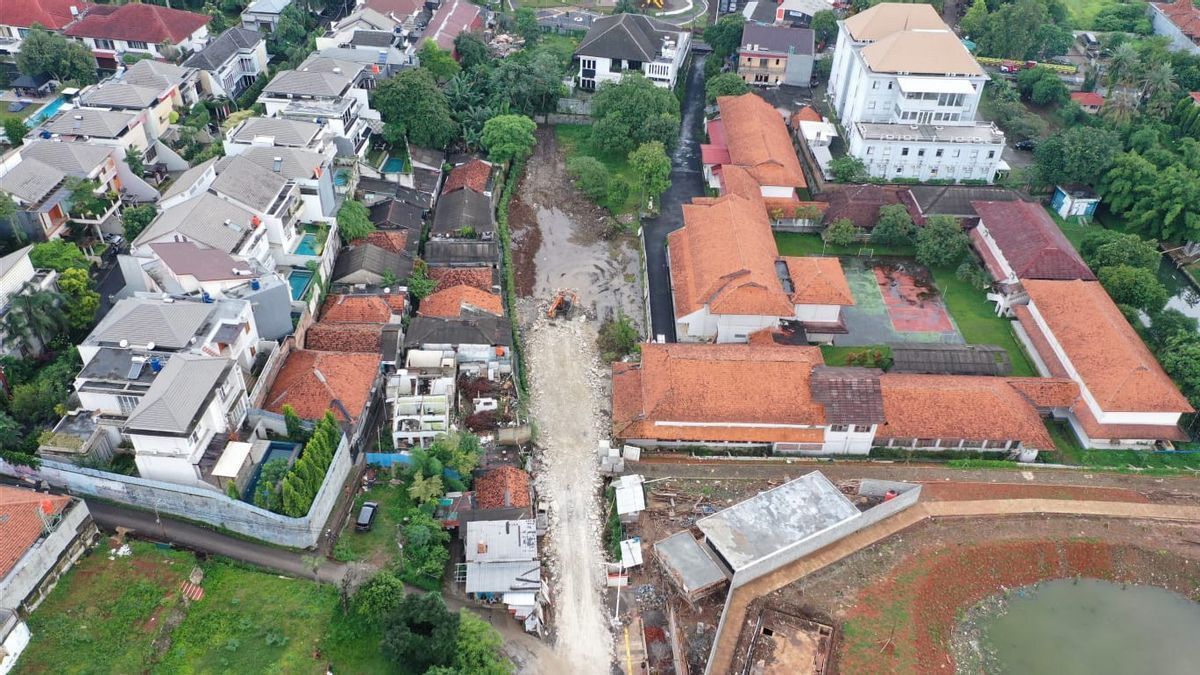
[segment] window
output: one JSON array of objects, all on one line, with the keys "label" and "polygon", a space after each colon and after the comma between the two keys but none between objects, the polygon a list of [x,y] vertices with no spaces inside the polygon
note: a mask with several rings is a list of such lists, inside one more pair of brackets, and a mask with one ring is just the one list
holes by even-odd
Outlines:
[{"label": "window", "polygon": [[768,66],[768,62],[770,60],[766,58],[760,58],[759,61],[759,66],[764,68]]},{"label": "window", "polygon": [[874,154],[874,146],[868,146],[866,149],[866,154],[869,155]]},{"label": "window", "polygon": [[903,173],[902,172],[902,166],[897,166],[895,172],[897,174]]},{"label": "window", "polygon": [[128,41],[128,47],[131,49],[144,50],[148,50],[149,46],[148,43],[140,41]]},{"label": "window", "polygon": [[830,426],[830,431],[838,433],[846,433],[849,429],[848,425],[842,425],[836,424]]},{"label": "window", "polygon": [[937,149],[935,152],[935,157],[939,158],[943,156],[944,149]]},{"label": "window", "polygon": [[873,101],[868,103],[867,109],[870,110],[874,110],[876,107],[876,102]]},{"label": "window", "polygon": [[774,60],[774,65],[779,66],[777,65],[781,65],[781,60],[777,58],[777,59]]},{"label": "window", "polygon": [[131,413],[137,406],[140,400],[139,397],[123,395],[117,395],[117,400],[120,411],[122,414],[127,415]]},{"label": "window", "polygon": [[903,147],[901,151],[901,156],[908,156],[909,152],[909,148],[907,147]]},{"label": "window", "polygon": [[925,153],[925,149],[918,149],[917,154],[918,157],[924,157]]},{"label": "window", "polygon": [[755,83],[762,83],[764,84],[769,82],[768,75],[764,74],[755,74]]},{"label": "window", "polygon": [[937,443],[937,439],[931,438],[921,438],[916,441],[917,446],[922,447],[934,447]]},{"label": "window", "polygon": [[983,442],[981,441],[964,440],[962,443],[962,447],[967,448],[979,448],[983,446]]},{"label": "window", "polygon": [[854,433],[869,433],[871,430],[871,425],[854,425]]},{"label": "window", "polygon": [[992,150],[988,152],[987,159],[991,159],[995,157],[995,152],[996,151]]},{"label": "window", "polygon": [[115,50],[115,45],[113,40],[105,39],[95,39],[94,41],[97,49],[108,50]]},{"label": "window", "polygon": [[961,156],[961,149],[956,149],[955,148],[953,157],[957,158]]},{"label": "window", "polygon": [[872,81],[872,89],[878,89],[879,83],[878,81],[874,81],[873,83]]},{"label": "window", "polygon": [[887,85],[887,89],[890,90],[894,89],[893,88],[893,82],[889,81]]}]

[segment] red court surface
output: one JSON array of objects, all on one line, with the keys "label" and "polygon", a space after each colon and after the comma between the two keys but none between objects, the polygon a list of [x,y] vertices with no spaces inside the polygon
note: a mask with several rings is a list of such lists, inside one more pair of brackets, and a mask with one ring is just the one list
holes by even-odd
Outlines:
[{"label": "red court surface", "polygon": [[951,333],[955,330],[940,295],[928,284],[922,285],[907,271],[899,267],[884,267],[876,266],[873,271],[894,329],[899,332],[908,332]]}]

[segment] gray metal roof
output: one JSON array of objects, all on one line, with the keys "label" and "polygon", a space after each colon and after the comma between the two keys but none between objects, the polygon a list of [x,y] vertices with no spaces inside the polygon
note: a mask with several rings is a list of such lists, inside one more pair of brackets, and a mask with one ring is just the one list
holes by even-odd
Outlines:
[{"label": "gray metal roof", "polygon": [[1019,194],[1006,188],[987,186],[930,186],[914,185],[908,189],[922,214],[927,215],[937,214],[964,217],[978,217],[971,202],[976,201],[1015,201],[1022,198]]},{"label": "gray metal roof", "polygon": [[[281,147],[253,147],[236,156],[250,161],[262,168],[289,180],[309,180],[316,178],[316,170],[326,163],[326,158],[319,153],[299,148]],[[232,159],[227,157],[218,164],[218,172],[223,171],[222,163],[226,163]],[[279,169],[275,170],[276,158],[279,158]]]},{"label": "gray metal roof", "polygon": [[412,318],[404,338],[404,343],[407,348],[418,348],[424,345],[439,344],[460,345],[464,344],[477,345],[512,346],[512,326],[508,319],[481,312],[468,310],[463,312],[462,317],[452,319],[418,316]]},{"label": "gray metal roof", "polygon": [[390,270],[400,281],[406,278],[412,273],[413,261],[408,257],[369,243],[364,243],[345,249],[338,255],[332,275],[334,283],[343,283],[342,279],[357,272],[364,271],[381,277]]},{"label": "gray metal roof", "polygon": [[362,69],[362,64],[317,56],[309,58],[295,70],[289,70],[278,73],[265,87],[264,94],[307,95],[333,97],[340,96],[356,78]]},{"label": "gray metal roof", "polygon": [[2,277],[15,267],[20,261],[27,257],[29,253],[32,249],[34,245],[28,245],[24,247],[0,258],[0,277]]},{"label": "gray metal roof", "polygon": [[684,530],[655,543],[654,549],[660,561],[675,580],[682,585],[684,591],[689,594],[705,589],[726,580],[725,572],[704,550],[688,530]]},{"label": "gray metal roof", "polygon": [[197,418],[213,394],[213,390],[223,381],[233,364],[231,359],[182,353],[173,355],[155,379],[137,407],[126,421],[125,430],[129,432],[148,431],[183,434],[190,432]]},{"label": "gray metal roof", "polygon": [[[369,207],[370,219],[377,228],[419,230],[423,226],[424,208],[392,198],[380,202]],[[413,237],[413,239],[419,242],[419,237]]]},{"label": "gray metal roof", "polygon": [[[409,59],[400,51],[394,47],[388,46],[382,46],[377,49],[349,48],[332,47],[320,50],[316,53],[323,57],[353,62],[365,65],[372,64],[386,65],[395,67],[409,65]],[[384,55],[382,61],[379,55],[381,51]]]},{"label": "gray metal roof", "polygon": [[197,197],[165,210],[134,241],[135,246],[154,241],[166,235],[178,233],[193,241],[230,253],[234,252],[250,230],[253,213],[209,192],[205,192]]},{"label": "gray metal roof", "polygon": [[208,44],[205,48],[189,57],[183,64],[187,67],[209,70],[213,70],[223,65],[242,50],[252,50],[263,40],[262,36],[256,31],[238,27],[234,27],[227,30]]},{"label": "gray metal roof", "polygon": [[174,182],[160,195],[160,201],[169,199],[184,192],[191,187],[203,176],[210,166],[216,163],[219,158],[214,157],[198,165],[191,167],[178,176]]},{"label": "gray metal roof", "polygon": [[133,113],[97,109],[77,108],[62,112],[44,124],[43,128],[55,134],[76,135],[103,138],[117,138],[127,130],[136,117]]},{"label": "gray metal roof", "polygon": [[464,548],[466,562],[507,562],[536,560],[538,555],[536,521],[529,519],[524,520],[505,520],[479,521],[467,523]]},{"label": "gray metal roof", "polygon": [[267,14],[280,14],[285,8],[291,4],[292,0],[256,0],[244,9],[244,12]]},{"label": "gray metal roof", "polygon": [[757,52],[768,52],[784,54],[812,55],[814,51],[814,32],[806,28],[795,28],[784,26],[766,26],[753,23],[749,23],[744,26],[740,49],[747,49]]},{"label": "gray metal roof", "polygon": [[178,85],[184,82],[194,71],[193,69],[151,59],[144,59],[128,67],[122,78],[125,83],[136,86],[157,88],[161,91],[166,89],[173,85]]},{"label": "gray metal roof", "polygon": [[764,492],[696,522],[708,541],[722,556],[735,572],[798,543],[830,527],[857,517],[860,513],[853,503],[821,473],[816,471]]},{"label": "gray metal roof", "polygon": [[20,154],[23,159],[32,158],[72,176],[84,177],[109,158],[113,151],[111,146],[94,145],[82,142],[36,141],[27,144],[20,149]]},{"label": "gray metal roof", "polygon": [[229,197],[260,211],[268,212],[280,193],[287,186],[287,179],[242,156],[238,155],[231,158],[226,158],[218,163],[218,175],[211,187],[213,191]]},{"label": "gray metal roof", "polygon": [[1000,346],[979,344],[971,345],[897,343],[891,345],[893,359],[892,372],[935,374],[984,375],[1000,376],[1011,374],[1012,368],[1010,357],[1006,349]]},{"label": "gray metal roof", "polygon": [[438,266],[494,266],[498,265],[500,257],[499,247],[495,241],[470,240],[455,240],[436,239],[425,242],[425,253],[421,258],[431,265]]},{"label": "gray metal roof", "polygon": [[0,177],[0,192],[8,193],[25,202],[35,204],[41,201],[53,191],[55,187],[62,183],[66,176],[64,172],[54,167],[32,158],[26,157],[5,175]]},{"label": "gray metal roof", "polygon": [[88,106],[109,107],[132,109],[143,109],[154,103],[162,93],[162,88],[149,86],[141,86],[124,82],[108,81],[98,85],[84,92],[80,99],[81,103]]},{"label": "gray metal roof", "polygon": [[374,30],[356,30],[351,39],[351,44],[358,46],[377,47],[390,47],[397,37],[394,32],[390,31]]},{"label": "gray metal roof", "polygon": [[238,143],[250,143],[257,138],[270,137],[275,146],[286,146],[305,147],[321,133],[322,127],[313,123],[273,117],[253,117],[248,119],[236,130],[231,140]]},{"label": "gray metal roof", "polygon": [[529,561],[527,562],[503,562],[487,563],[475,562],[465,563],[466,574],[465,593],[502,593],[518,591],[540,591],[540,561]]},{"label": "gray metal roof", "polygon": [[813,399],[825,406],[826,424],[881,424],[885,421],[880,381],[881,370],[866,368],[816,366],[811,373],[809,385]]},{"label": "gray metal roof", "polygon": [[110,344],[117,345],[124,339],[130,344],[143,346],[151,342],[158,348],[173,350],[186,348],[207,322],[215,309],[216,304],[193,302],[165,302],[160,299],[131,297],[118,301],[93,330],[86,341],[91,344]]},{"label": "gray metal roof", "polygon": [[576,51],[576,55],[583,55],[641,61],[653,61],[660,51],[664,37],[676,37],[680,30],[676,27],[640,14],[623,13],[613,16],[597,19],[589,30]]},{"label": "gray metal roof", "polygon": [[465,227],[472,227],[478,234],[493,231],[494,223],[491,198],[470,190],[457,190],[439,198],[435,211],[431,231],[435,233],[448,234],[455,232]]}]

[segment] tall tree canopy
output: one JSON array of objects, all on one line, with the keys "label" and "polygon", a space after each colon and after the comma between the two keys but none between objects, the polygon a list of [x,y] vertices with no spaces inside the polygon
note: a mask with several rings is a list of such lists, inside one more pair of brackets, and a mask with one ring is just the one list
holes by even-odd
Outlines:
[{"label": "tall tree canopy", "polygon": [[415,68],[406,70],[380,84],[374,91],[371,102],[386,123],[395,124],[402,128],[411,142],[419,146],[442,149],[457,137],[459,128],[452,117],[446,97],[438,87],[434,76],[425,68]]},{"label": "tall tree canopy", "polygon": [[658,141],[668,148],[673,147],[678,137],[680,117],[678,100],[670,90],[658,87],[640,73],[626,73],[619,82],[602,84],[592,102],[592,113],[596,120],[592,130],[593,140],[598,147],[607,147],[617,152],[628,152],[649,141]]},{"label": "tall tree canopy", "polygon": [[20,51],[15,59],[19,71],[31,76],[45,75],[61,82],[73,82],[81,85],[97,82],[97,63],[90,51],[81,43],[69,40],[60,34],[50,32],[38,24],[34,24],[22,41]]}]

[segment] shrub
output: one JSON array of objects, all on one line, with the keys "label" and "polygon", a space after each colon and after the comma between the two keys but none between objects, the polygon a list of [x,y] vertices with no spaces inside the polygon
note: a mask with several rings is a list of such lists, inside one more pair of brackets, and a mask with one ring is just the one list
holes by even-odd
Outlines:
[{"label": "shrub", "polygon": [[567,171],[576,180],[576,187],[595,203],[602,203],[609,195],[611,177],[608,170],[603,163],[591,156],[578,156],[570,159],[567,163]]},{"label": "shrub", "polygon": [[822,234],[823,239],[828,244],[841,247],[845,247],[853,245],[859,239],[862,232],[860,228],[856,227],[853,222],[846,218],[841,218],[836,220],[827,227]]}]

